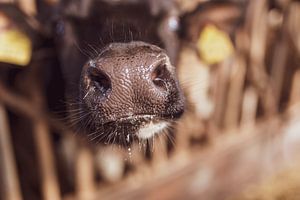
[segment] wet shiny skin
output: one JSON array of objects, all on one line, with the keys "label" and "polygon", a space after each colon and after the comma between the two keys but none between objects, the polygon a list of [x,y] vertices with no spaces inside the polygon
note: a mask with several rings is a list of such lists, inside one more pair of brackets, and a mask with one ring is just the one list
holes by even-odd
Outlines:
[{"label": "wet shiny skin", "polygon": [[[104,48],[99,55],[88,62],[84,67],[82,72],[80,88],[81,110],[88,114],[83,121],[89,127],[89,131],[98,134],[100,139],[112,143],[120,142],[131,143],[135,138],[140,139],[146,139],[151,137],[165,128],[176,119],[180,117],[184,110],[184,98],[180,89],[176,75],[174,66],[172,66],[166,53],[159,47],[142,42],[132,42],[128,43],[114,43]],[[140,131],[146,131],[144,134]]]}]

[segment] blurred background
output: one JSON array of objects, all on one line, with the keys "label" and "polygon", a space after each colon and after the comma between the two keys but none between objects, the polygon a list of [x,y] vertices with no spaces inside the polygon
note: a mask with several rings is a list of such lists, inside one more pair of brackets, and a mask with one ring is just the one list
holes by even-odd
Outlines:
[{"label": "blurred background", "polygon": [[[44,200],[141,199],[158,200],[175,199],[236,200],[240,199],[253,200],[300,200],[300,20],[300,1],[290,0],[167,0],[163,1],[153,0],[0,0],[0,200],[7,200]],[[186,98],[187,106],[185,114],[170,131],[169,135],[156,136],[147,148],[141,148],[137,143],[126,149],[113,145],[92,145],[72,130],[69,126],[65,102],[68,76],[65,67],[73,60],[67,60],[64,46],[69,40],[63,37],[70,27],[76,27],[79,31],[84,28],[78,21],[87,23],[92,27],[98,26],[90,17],[90,11],[106,14],[101,20],[106,20],[106,16],[124,16],[138,12],[145,21],[144,25],[149,25],[168,53],[177,70],[179,79]],[[129,36],[120,39],[125,41],[134,38],[130,33],[109,28],[105,33],[110,37],[117,37],[113,34]],[[82,54],[92,52],[95,47],[78,39],[78,49],[83,49]],[[97,37],[97,31],[89,30],[89,36]],[[94,41],[96,47],[100,48],[103,42]],[[135,18],[130,19],[128,23],[134,22]]]}]

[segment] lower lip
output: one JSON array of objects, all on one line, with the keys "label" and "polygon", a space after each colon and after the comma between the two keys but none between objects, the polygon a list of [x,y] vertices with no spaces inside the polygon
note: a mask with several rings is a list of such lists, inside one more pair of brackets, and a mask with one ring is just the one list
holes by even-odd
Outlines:
[{"label": "lower lip", "polygon": [[159,133],[163,130],[168,126],[168,123],[166,122],[161,122],[153,123],[152,121],[143,126],[137,131],[137,135],[139,139],[146,139],[150,138]]}]

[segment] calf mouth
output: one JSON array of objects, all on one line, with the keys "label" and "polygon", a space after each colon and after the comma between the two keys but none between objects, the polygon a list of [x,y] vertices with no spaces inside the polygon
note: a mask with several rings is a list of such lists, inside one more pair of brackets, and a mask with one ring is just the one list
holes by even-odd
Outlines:
[{"label": "calf mouth", "polygon": [[123,116],[113,120],[106,121],[105,123],[97,124],[96,129],[92,134],[89,134],[92,142],[108,144],[118,144],[127,147],[131,145],[134,141],[141,142],[145,141],[158,135],[166,130],[171,124],[173,120],[169,120],[157,115],[151,114],[139,114],[133,115]]}]

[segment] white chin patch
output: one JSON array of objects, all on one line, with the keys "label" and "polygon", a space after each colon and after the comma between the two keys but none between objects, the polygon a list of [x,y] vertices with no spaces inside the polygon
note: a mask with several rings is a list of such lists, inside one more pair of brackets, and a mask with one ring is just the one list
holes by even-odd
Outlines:
[{"label": "white chin patch", "polygon": [[168,126],[168,123],[166,122],[162,122],[156,123],[150,122],[138,130],[137,134],[138,138],[143,139],[147,139],[152,137],[156,134],[163,130],[164,129]]}]

